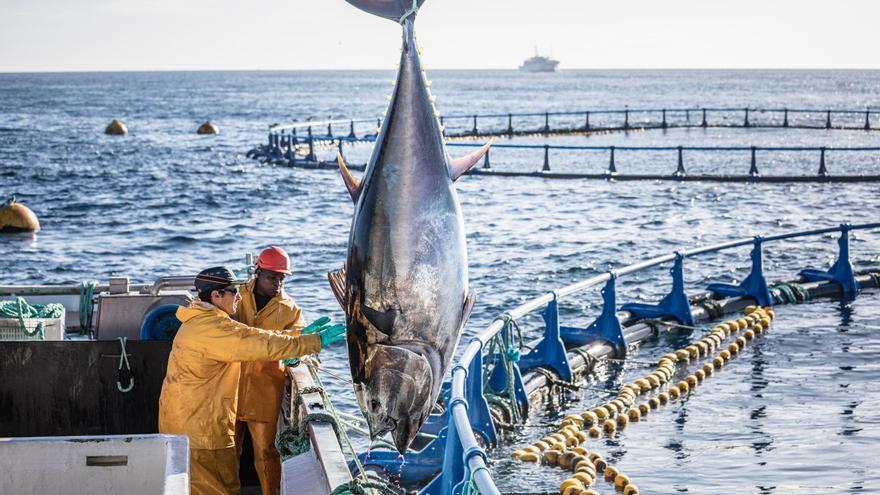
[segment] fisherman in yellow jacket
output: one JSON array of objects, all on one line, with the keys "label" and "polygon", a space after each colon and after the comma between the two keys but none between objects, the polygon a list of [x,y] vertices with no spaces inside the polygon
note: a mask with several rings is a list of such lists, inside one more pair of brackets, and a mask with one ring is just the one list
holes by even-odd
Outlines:
[{"label": "fisherman in yellow jacket", "polygon": [[344,331],[335,330],[300,336],[293,336],[249,326],[231,319],[241,299],[234,274],[224,266],[203,270],[196,278],[195,283],[199,298],[189,306],[178,308],[177,315],[182,324],[174,339],[159,403],[159,429],[161,433],[187,435],[190,447],[190,481],[192,494],[239,494],[240,488],[234,439],[240,369],[240,362],[275,360],[296,357],[318,352],[324,347],[342,338]]},{"label": "fisherman in yellow jacket", "polygon": [[[275,444],[281,397],[285,382],[284,368],[277,359],[270,361],[255,361],[242,363],[236,429],[236,449],[240,458],[246,428],[250,432],[254,453],[254,466],[259,478],[263,495],[277,495],[280,490],[281,470],[280,457]],[[290,257],[281,247],[271,246],[261,252],[257,259],[255,277],[241,288],[242,300],[232,318],[248,325],[280,331],[289,335],[299,335],[305,324],[301,310],[283,290],[283,281],[290,272]]]}]

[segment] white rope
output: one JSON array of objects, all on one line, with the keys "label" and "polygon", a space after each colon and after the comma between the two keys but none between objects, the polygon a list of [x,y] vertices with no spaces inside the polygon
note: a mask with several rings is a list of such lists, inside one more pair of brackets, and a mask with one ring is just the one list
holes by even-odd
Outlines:
[{"label": "white rope", "polygon": [[410,9],[404,13],[402,17],[401,16],[398,23],[403,24],[407,17],[417,12],[419,8],[418,5],[417,0],[412,0],[412,5]]}]

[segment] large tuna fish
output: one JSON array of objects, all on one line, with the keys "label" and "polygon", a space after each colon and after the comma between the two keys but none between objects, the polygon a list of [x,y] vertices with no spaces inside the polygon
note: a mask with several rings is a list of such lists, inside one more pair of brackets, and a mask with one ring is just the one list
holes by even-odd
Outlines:
[{"label": "large tuna fish", "polygon": [[373,437],[391,431],[396,448],[403,454],[425,421],[438,395],[461,332],[473,307],[475,295],[469,288],[463,220],[453,181],[474,165],[489,147],[457,160],[449,159],[412,33],[417,6],[409,0],[346,0],[352,4],[371,13],[400,22],[403,28],[403,45],[397,81],[369,163],[362,181],[355,180],[340,157],[339,167],[355,206],[345,270],[329,274],[331,285],[346,314],[348,348],[354,388]]}]

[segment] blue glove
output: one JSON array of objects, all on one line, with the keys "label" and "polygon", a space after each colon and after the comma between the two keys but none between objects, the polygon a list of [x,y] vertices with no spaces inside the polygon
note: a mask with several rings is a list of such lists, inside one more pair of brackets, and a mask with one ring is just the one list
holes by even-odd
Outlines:
[{"label": "blue glove", "polygon": [[323,348],[335,342],[342,340],[344,337],[346,332],[346,328],[344,324],[339,324],[322,327],[317,333],[320,335]]}]

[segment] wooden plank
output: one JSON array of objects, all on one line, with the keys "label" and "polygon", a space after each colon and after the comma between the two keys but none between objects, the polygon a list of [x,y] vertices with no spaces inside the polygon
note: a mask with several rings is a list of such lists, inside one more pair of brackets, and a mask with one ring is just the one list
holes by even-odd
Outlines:
[{"label": "wooden plank", "polygon": [[[337,486],[352,481],[352,479],[344,453],[333,428],[328,422],[313,421],[308,424],[309,435],[313,451],[321,470],[325,483],[326,494],[331,493]],[[325,408],[322,396],[318,393],[303,394],[299,409],[293,412],[297,417],[298,422],[307,414],[322,413],[330,413]],[[300,365],[295,367],[287,367],[287,373],[291,380],[293,392],[291,396],[291,401],[295,400],[297,390],[316,386],[305,366]],[[291,411],[295,404],[291,403]]]}]

